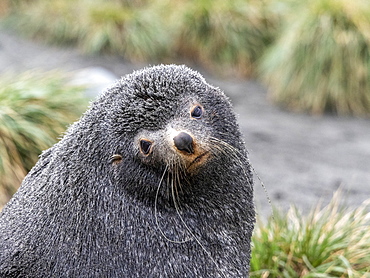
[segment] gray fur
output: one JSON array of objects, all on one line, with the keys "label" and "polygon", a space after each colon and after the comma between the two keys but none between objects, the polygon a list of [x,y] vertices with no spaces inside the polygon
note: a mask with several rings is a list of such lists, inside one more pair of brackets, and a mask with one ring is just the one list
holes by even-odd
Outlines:
[{"label": "gray fur", "polygon": [[[250,254],[250,240],[254,224],[252,176],[246,152],[230,102],[220,90],[207,84],[202,76],[184,66],[163,65],[140,70],[124,77],[100,96],[78,122],[72,125],[60,141],[42,154],[38,162],[24,180],[21,187],[4,209],[0,217],[0,277],[248,277]],[[166,133],[170,128],[191,131],[197,141],[211,153],[210,158],[195,171],[188,173],[184,170],[168,168],[166,172],[166,164],[181,160],[166,140]],[[153,147],[153,154],[145,157],[139,152],[138,137],[149,137],[157,142]],[[204,117],[199,120],[190,119],[189,110],[193,104],[201,104],[204,108]],[[224,151],[209,140],[212,136],[233,146]],[[179,212],[176,211],[171,193],[171,182],[176,184]],[[111,162],[114,154],[122,155],[121,163]]]}]

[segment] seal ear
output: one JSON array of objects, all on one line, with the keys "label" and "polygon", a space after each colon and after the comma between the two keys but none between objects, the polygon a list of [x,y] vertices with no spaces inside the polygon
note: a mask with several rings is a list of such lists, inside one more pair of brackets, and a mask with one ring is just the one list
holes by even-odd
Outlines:
[{"label": "seal ear", "polygon": [[122,155],[118,154],[114,154],[111,158],[111,163],[116,165],[122,162]]}]

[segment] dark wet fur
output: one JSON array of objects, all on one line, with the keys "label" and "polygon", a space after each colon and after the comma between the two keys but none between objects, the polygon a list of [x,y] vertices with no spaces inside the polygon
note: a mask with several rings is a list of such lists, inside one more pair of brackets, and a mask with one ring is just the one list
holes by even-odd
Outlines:
[{"label": "dark wet fur", "polygon": [[[71,126],[61,141],[43,153],[38,162],[25,179],[20,189],[4,209],[0,217],[0,277],[248,277],[250,254],[250,241],[254,224],[253,187],[251,169],[231,105],[222,92],[206,83],[199,74],[183,66],[158,66],[138,71],[123,78],[101,95],[79,121]],[[163,131],[169,128],[190,130],[199,144],[210,153],[206,162],[192,170],[187,169],[182,159],[163,142]],[[138,150],[137,138],[142,135],[151,136],[159,143],[153,146],[153,154],[145,157]],[[206,110],[202,120],[192,120],[189,116],[189,107],[199,102]]]}]

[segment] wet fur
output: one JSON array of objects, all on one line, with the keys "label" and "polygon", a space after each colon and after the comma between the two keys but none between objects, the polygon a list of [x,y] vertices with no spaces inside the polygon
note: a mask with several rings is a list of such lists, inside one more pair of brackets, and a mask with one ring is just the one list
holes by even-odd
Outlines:
[{"label": "wet fur", "polygon": [[[25,179],[20,189],[4,209],[0,217],[0,277],[248,277],[250,254],[250,240],[254,224],[253,187],[251,171],[246,152],[230,102],[220,90],[209,85],[198,73],[183,66],[170,65],[148,68],[126,76],[101,95],[79,121],[72,125],[59,143],[43,153],[38,162]],[[205,162],[191,170],[187,169],[183,157],[177,154],[165,140],[167,128],[190,130],[201,147],[209,151],[210,155]],[[140,136],[149,136],[159,144],[153,145],[153,155],[145,157],[140,151],[137,142]],[[205,115],[200,121],[189,118],[189,108],[198,103],[205,108]]]}]

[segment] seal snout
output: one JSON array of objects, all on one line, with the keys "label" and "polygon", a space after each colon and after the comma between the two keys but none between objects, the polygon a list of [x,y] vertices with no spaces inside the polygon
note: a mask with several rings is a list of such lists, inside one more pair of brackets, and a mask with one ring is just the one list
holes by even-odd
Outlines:
[{"label": "seal snout", "polygon": [[184,132],[181,132],[173,138],[175,147],[179,150],[182,151],[189,153],[187,154],[192,154],[194,153],[193,144],[193,139],[188,133]]}]

